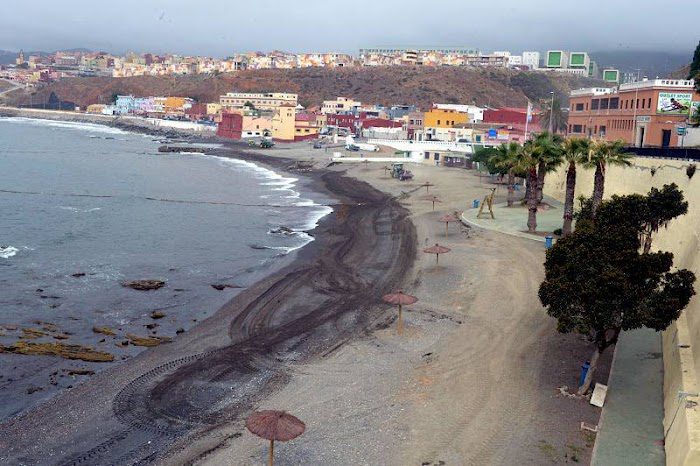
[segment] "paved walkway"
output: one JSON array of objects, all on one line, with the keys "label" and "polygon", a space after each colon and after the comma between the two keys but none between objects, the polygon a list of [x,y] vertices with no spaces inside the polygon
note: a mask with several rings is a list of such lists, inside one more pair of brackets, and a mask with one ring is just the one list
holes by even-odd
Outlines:
[{"label": "paved walkway", "polygon": [[[527,207],[517,203],[512,207],[507,207],[506,203],[494,205],[494,213],[495,219],[491,218],[487,207],[484,207],[481,218],[477,218],[479,208],[471,208],[464,211],[462,215],[462,220],[467,223],[481,228],[498,231],[502,233],[543,242],[545,241],[544,235],[535,235],[527,233],[527,222],[528,212]],[[563,203],[547,197],[544,200],[547,205],[539,209],[537,217],[537,231],[549,233],[562,227],[563,219]],[[480,203],[484,200],[480,199]]]},{"label": "paved walkway", "polygon": [[609,380],[607,396],[599,425],[599,429],[593,454],[592,466],[663,466],[665,462],[663,443],[663,367],[661,341],[661,334],[649,329],[641,329],[623,333],[617,345]]}]

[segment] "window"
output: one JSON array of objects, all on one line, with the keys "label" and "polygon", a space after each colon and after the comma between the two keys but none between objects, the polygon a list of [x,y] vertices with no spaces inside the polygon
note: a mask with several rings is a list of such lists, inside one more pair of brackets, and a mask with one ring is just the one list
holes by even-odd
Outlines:
[{"label": "window", "polygon": [[440,125],[441,124],[441,120],[437,120],[437,125]]},{"label": "window", "polygon": [[583,131],[582,127],[583,126],[574,124],[572,128],[572,133],[582,133]]},{"label": "window", "polygon": [[600,126],[600,133],[598,133],[602,136],[605,136],[607,127],[605,126]]},{"label": "window", "polygon": [[431,158],[430,157],[430,152],[427,152],[427,150],[424,154],[424,158],[427,159]]},{"label": "window", "polygon": [[619,107],[619,98],[617,97],[613,97],[615,98],[610,98],[609,104],[609,108],[612,109],[618,109]]},{"label": "window", "polygon": [[592,99],[591,102],[591,110],[598,110],[600,106],[600,100],[598,99]]},{"label": "window", "polygon": [[645,107],[646,99],[642,99],[641,102],[641,108],[644,109]]},{"label": "window", "polygon": [[435,161],[439,161],[440,159],[440,155],[439,153],[435,153],[434,155],[434,159]]},{"label": "window", "polygon": [[648,103],[647,108],[651,108],[651,98],[648,98]]},{"label": "window", "polygon": [[577,103],[575,106],[575,111],[583,111],[584,109],[584,104],[582,103]]},{"label": "window", "polygon": [[636,108],[639,109],[640,105],[640,99],[636,99]]},{"label": "window", "polygon": [[603,98],[605,99],[600,99],[600,109],[603,110],[608,109],[609,107],[609,99],[607,98]]}]

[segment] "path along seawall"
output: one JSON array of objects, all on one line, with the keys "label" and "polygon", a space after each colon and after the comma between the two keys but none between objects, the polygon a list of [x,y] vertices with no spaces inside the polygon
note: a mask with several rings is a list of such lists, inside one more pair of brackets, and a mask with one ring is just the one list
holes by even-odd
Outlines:
[{"label": "path along seawall", "polygon": [[[662,334],[664,370],[664,423],[666,460],[669,466],[687,466],[700,464],[700,390],[697,377],[700,372],[700,296],[695,296],[679,319]],[[652,188],[674,183],[682,190],[689,203],[688,213],[672,222],[668,229],[662,229],[655,235],[653,249],[673,252],[675,267],[689,269],[700,277],[700,175],[689,179],[685,170],[693,162],[639,157],[634,159],[630,168],[608,167],[605,182],[605,197],[636,193],[645,194]],[[566,166],[548,176],[545,188],[546,194],[563,201],[565,196],[566,171]],[[578,169],[575,196],[590,196],[593,190],[593,170]],[[678,393],[691,394],[686,396]]]}]

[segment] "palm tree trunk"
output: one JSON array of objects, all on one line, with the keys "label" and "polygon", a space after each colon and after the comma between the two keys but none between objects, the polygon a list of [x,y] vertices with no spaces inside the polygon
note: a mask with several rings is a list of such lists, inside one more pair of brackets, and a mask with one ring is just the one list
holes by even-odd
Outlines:
[{"label": "palm tree trunk", "polygon": [[524,203],[527,203],[530,197],[531,193],[533,189],[533,184],[530,179],[529,174],[525,176],[525,179],[526,187],[524,199]]},{"label": "palm tree trunk", "polygon": [[604,177],[605,179],[604,171],[604,167],[603,162],[599,162],[596,167],[594,178],[594,185],[592,203],[592,209],[594,217],[598,208],[602,202],[604,191]]},{"label": "palm tree trunk", "polygon": [[543,190],[546,172],[546,167],[544,162],[541,162],[538,166],[537,172],[537,176],[536,199],[538,205],[542,203],[543,197]]},{"label": "palm tree trunk", "polygon": [[[536,232],[537,226],[537,218],[536,220],[537,212],[537,192],[536,188],[531,189],[528,198],[527,196],[528,216],[527,226],[528,228],[528,232],[532,233]],[[536,186],[537,180],[537,169],[533,166],[528,172],[528,185]]]},{"label": "palm tree trunk", "polygon": [[508,191],[507,206],[511,208],[514,202],[514,175],[512,171],[513,170],[509,170],[508,175]]},{"label": "palm tree trunk", "polygon": [[574,206],[574,202],[576,178],[576,163],[572,161],[569,164],[566,181],[566,191],[563,217],[564,221],[562,229],[562,236],[566,236],[570,234],[572,230],[572,223]]}]

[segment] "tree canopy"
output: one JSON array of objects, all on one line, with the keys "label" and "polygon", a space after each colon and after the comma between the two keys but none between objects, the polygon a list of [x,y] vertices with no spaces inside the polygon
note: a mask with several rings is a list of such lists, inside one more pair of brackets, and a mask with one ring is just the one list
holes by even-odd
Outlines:
[{"label": "tree canopy", "polygon": [[557,328],[561,333],[577,332],[588,336],[597,345],[593,360],[608,347],[616,343],[620,331],[647,327],[658,331],[666,329],[680,314],[694,294],[695,274],[685,269],[673,271],[673,254],[669,252],[650,252],[645,244],[650,235],[661,226],[687,211],[687,203],[675,185],[668,185],[660,189],[654,189],[647,195],[615,196],[599,205],[594,218],[592,214],[592,202],[588,200],[577,217],[576,230],[570,235],[561,239],[547,253],[545,265],[545,279],[539,290],[539,296],[549,315],[557,319]]},{"label": "tree canopy", "polygon": [[483,147],[476,150],[474,156],[472,157],[472,161],[482,163],[487,169],[490,174],[507,174],[508,169],[504,168],[501,168],[496,165],[496,158],[499,154],[498,150],[493,147]]},{"label": "tree canopy", "polygon": [[693,58],[691,63],[689,72],[688,79],[692,79],[697,78],[698,74],[700,74],[700,42],[699,42],[694,52]]}]

